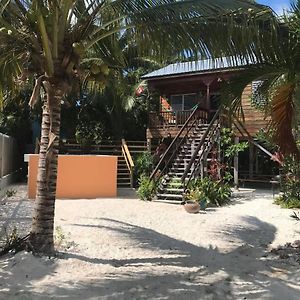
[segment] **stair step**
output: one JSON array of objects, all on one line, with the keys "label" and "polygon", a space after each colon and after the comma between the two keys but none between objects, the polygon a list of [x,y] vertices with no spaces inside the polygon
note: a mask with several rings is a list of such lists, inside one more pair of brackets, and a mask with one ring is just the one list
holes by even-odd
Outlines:
[{"label": "stair step", "polygon": [[173,199],[182,199],[183,197],[182,195],[174,194],[157,194],[157,198],[170,199],[170,198]]},{"label": "stair step", "polygon": [[166,188],[165,187],[164,192],[165,192],[169,193],[168,192],[180,194],[178,193],[182,193],[181,194],[185,191],[184,190],[183,188],[168,188],[170,187]]},{"label": "stair step", "polygon": [[182,187],[182,183],[181,182],[179,183],[168,183],[162,184],[166,187],[170,187],[170,188],[174,187],[175,188]]},{"label": "stair step", "polygon": [[117,178],[117,182],[130,182],[130,178],[125,178],[119,177],[121,178]]},{"label": "stair step", "polygon": [[118,182],[117,187],[120,188],[129,188],[132,186],[129,184],[119,184]]}]

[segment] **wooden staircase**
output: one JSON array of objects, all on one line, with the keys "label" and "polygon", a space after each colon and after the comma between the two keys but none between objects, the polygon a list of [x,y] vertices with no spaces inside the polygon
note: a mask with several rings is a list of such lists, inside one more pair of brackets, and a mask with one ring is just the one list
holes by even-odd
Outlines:
[{"label": "wooden staircase", "polygon": [[219,120],[217,114],[209,124],[207,122],[207,118],[203,118],[203,115],[197,113],[197,108],[189,120],[185,123],[183,127],[171,144],[151,175],[152,179],[158,182],[157,196],[157,200],[177,201],[181,202],[188,183],[192,178],[202,177],[203,178],[207,172],[207,168],[210,161],[210,156],[212,148],[218,144],[220,132]]}]

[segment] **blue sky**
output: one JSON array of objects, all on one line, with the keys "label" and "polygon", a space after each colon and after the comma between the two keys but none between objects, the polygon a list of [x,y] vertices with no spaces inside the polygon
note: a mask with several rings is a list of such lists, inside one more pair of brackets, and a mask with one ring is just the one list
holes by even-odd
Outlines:
[{"label": "blue sky", "polygon": [[294,0],[257,0],[258,3],[265,4],[271,7],[277,14],[281,14],[284,8],[285,9],[286,9],[290,7],[290,3]]}]

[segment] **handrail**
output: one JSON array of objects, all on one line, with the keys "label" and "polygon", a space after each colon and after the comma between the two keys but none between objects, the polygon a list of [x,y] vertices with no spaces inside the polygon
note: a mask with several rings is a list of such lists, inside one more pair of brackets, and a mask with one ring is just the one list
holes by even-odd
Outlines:
[{"label": "handrail", "polygon": [[[167,156],[175,144],[179,139],[182,133],[186,128],[189,123],[196,114],[196,113],[198,110],[198,105],[197,105],[192,113],[181,128],[180,130],[176,136],[172,141],[164,153],[156,166],[150,176],[150,180],[152,180],[164,161]],[[164,171],[169,163],[170,161],[170,159],[169,159],[163,170]],[[171,157],[173,157],[174,156],[176,151],[175,151]],[[161,171],[161,174],[158,176],[160,177],[162,173]],[[158,179],[160,178],[155,178]]]},{"label": "handrail", "polygon": [[219,107],[219,108],[215,114],[209,125],[204,134],[203,134],[199,144],[194,152],[193,156],[192,156],[190,161],[183,174],[181,179],[183,183],[184,182],[186,178],[189,171],[190,171],[191,167],[195,161],[195,160],[198,155],[198,153],[201,148],[204,144],[207,137],[215,122],[219,116],[219,115],[221,111],[222,107]]},{"label": "handrail", "polygon": [[196,162],[196,159],[198,160],[196,164],[195,162],[194,164],[194,167],[187,181],[184,179],[182,179],[183,185],[184,187],[188,186],[188,185],[190,181],[193,177],[195,173],[195,172],[199,170],[199,165],[201,165],[202,159],[204,157],[209,153],[214,143],[219,139],[220,135],[220,123],[218,119],[217,124],[215,124],[214,130],[212,127],[209,133],[209,135],[207,135],[208,139],[204,141],[203,145],[203,149],[200,154],[200,155],[196,157],[195,161]]},{"label": "handrail", "polygon": [[128,147],[126,142],[125,139],[122,139],[122,145],[121,147],[123,155],[124,156],[127,167],[130,173],[130,177],[131,187],[133,187],[133,173],[134,163]]},{"label": "handrail", "polygon": [[247,130],[246,128],[241,122],[236,115],[237,114],[233,114],[233,116],[236,122],[233,122],[235,126],[244,138],[245,136],[241,130],[238,126],[239,126],[243,129],[246,134],[249,141],[250,142],[257,147],[266,154],[270,157],[273,158],[274,155],[262,146],[256,142],[255,142],[253,138]]}]

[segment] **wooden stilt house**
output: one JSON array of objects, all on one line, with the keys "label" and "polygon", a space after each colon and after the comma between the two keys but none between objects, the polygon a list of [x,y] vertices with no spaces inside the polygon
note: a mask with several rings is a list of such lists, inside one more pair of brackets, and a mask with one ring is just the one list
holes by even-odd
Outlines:
[{"label": "wooden stilt house", "polygon": [[[142,79],[147,80],[149,89],[159,91],[160,95],[159,102],[159,111],[149,111],[149,122],[147,130],[147,141],[150,148],[153,139],[160,140],[171,136],[172,141],[167,150],[162,156],[151,177],[163,177],[164,187],[157,196],[162,199],[182,200],[182,193],[190,179],[200,176],[205,176],[209,162],[210,154],[213,148],[218,147],[221,126],[225,126],[220,109],[221,89],[222,82],[227,81],[234,76],[239,76],[243,71],[244,66],[242,62],[236,63],[227,58],[223,58],[215,60],[206,60],[173,64],[145,75]],[[243,91],[242,102],[244,114],[244,121],[241,125],[236,119],[237,126],[234,130],[236,135],[236,139],[252,139],[258,131],[267,127],[268,121],[264,118],[264,114],[252,105],[251,96],[256,84],[251,84]],[[255,165],[254,156],[254,149],[251,143],[249,154],[249,178],[253,177]],[[235,182],[238,183],[238,167],[236,162]]]}]

